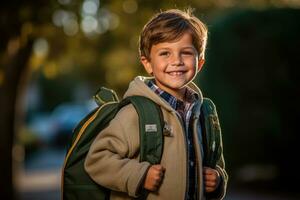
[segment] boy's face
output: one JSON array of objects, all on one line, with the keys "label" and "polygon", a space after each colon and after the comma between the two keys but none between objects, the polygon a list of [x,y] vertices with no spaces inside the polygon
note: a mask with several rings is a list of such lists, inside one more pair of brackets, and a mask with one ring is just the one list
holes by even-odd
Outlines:
[{"label": "boy's face", "polygon": [[193,80],[197,73],[201,68],[204,63],[204,59],[201,58],[199,59],[198,53],[194,46],[192,42],[192,36],[188,33],[184,33],[182,37],[178,40],[173,42],[165,42],[157,44],[152,46],[150,53],[150,61],[145,57],[141,57],[141,61],[145,68],[148,73],[153,75],[155,79],[157,86],[169,93],[175,96],[180,98],[185,91],[184,86],[186,86],[189,82]]}]

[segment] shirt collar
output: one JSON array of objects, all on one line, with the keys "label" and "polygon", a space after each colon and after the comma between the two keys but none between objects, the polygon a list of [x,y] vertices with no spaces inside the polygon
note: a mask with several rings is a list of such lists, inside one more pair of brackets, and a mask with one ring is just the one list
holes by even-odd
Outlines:
[{"label": "shirt collar", "polygon": [[148,87],[157,94],[162,97],[165,101],[169,103],[171,107],[175,110],[177,110],[178,105],[186,103],[188,103],[190,104],[199,99],[198,94],[188,87],[187,86],[185,97],[186,102],[183,102],[167,92],[159,88],[154,82],[154,80],[149,80],[147,83]]}]

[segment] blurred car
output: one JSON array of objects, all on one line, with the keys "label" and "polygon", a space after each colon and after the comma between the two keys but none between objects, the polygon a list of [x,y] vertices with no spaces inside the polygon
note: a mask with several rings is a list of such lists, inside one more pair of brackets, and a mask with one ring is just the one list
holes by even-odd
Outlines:
[{"label": "blurred car", "polygon": [[92,110],[98,106],[92,101],[88,101],[83,104],[78,104],[70,102],[71,103],[63,103],[59,105],[50,113],[39,113],[34,115],[32,119],[29,123],[29,127],[31,131],[35,133],[41,140],[47,144],[61,147],[65,147],[71,137],[73,130],[80,121]]}]

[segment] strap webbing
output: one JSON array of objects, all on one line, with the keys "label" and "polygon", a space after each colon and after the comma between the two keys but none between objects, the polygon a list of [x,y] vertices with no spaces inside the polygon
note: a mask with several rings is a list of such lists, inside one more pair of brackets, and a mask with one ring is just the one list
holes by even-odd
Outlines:
[{"label": "strap webbing", "polygon": [[204,165],[214,168],[216,168],[215,167],[220,156],[220,151],[221,145],[220,147],[221,137],[221,131],[217,113],[215,106],[211,100],[207,98],[204,98],[203,103],[201,107],[201,112],[200,119],[201,121],[202,135],[204,146]]},{"label": "strap webbing", "polygon": [[141,96],[132,96],[127,98],[133,105],[137,111],[139,118],[140,142],[140,161],[147,161],[152,164],[156,164],[160,163],[163,150],[163,122],[161,110],[158,105],[148,98]]}]

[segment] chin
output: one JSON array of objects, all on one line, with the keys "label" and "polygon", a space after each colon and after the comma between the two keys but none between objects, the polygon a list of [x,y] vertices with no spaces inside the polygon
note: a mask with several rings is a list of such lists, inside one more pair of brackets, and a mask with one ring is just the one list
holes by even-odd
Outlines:
[{"label": "chin", "polygon": [[181,84],[179,85],[175,85],[170,87],[174,90],[179,90],[185,87],[187,85],[185,84]]},{"label": "chin", "polygon": [[179,81],[181,82],[174,83],[173,86],[179,89],[183,87],[189,83],[185,81]]}]

